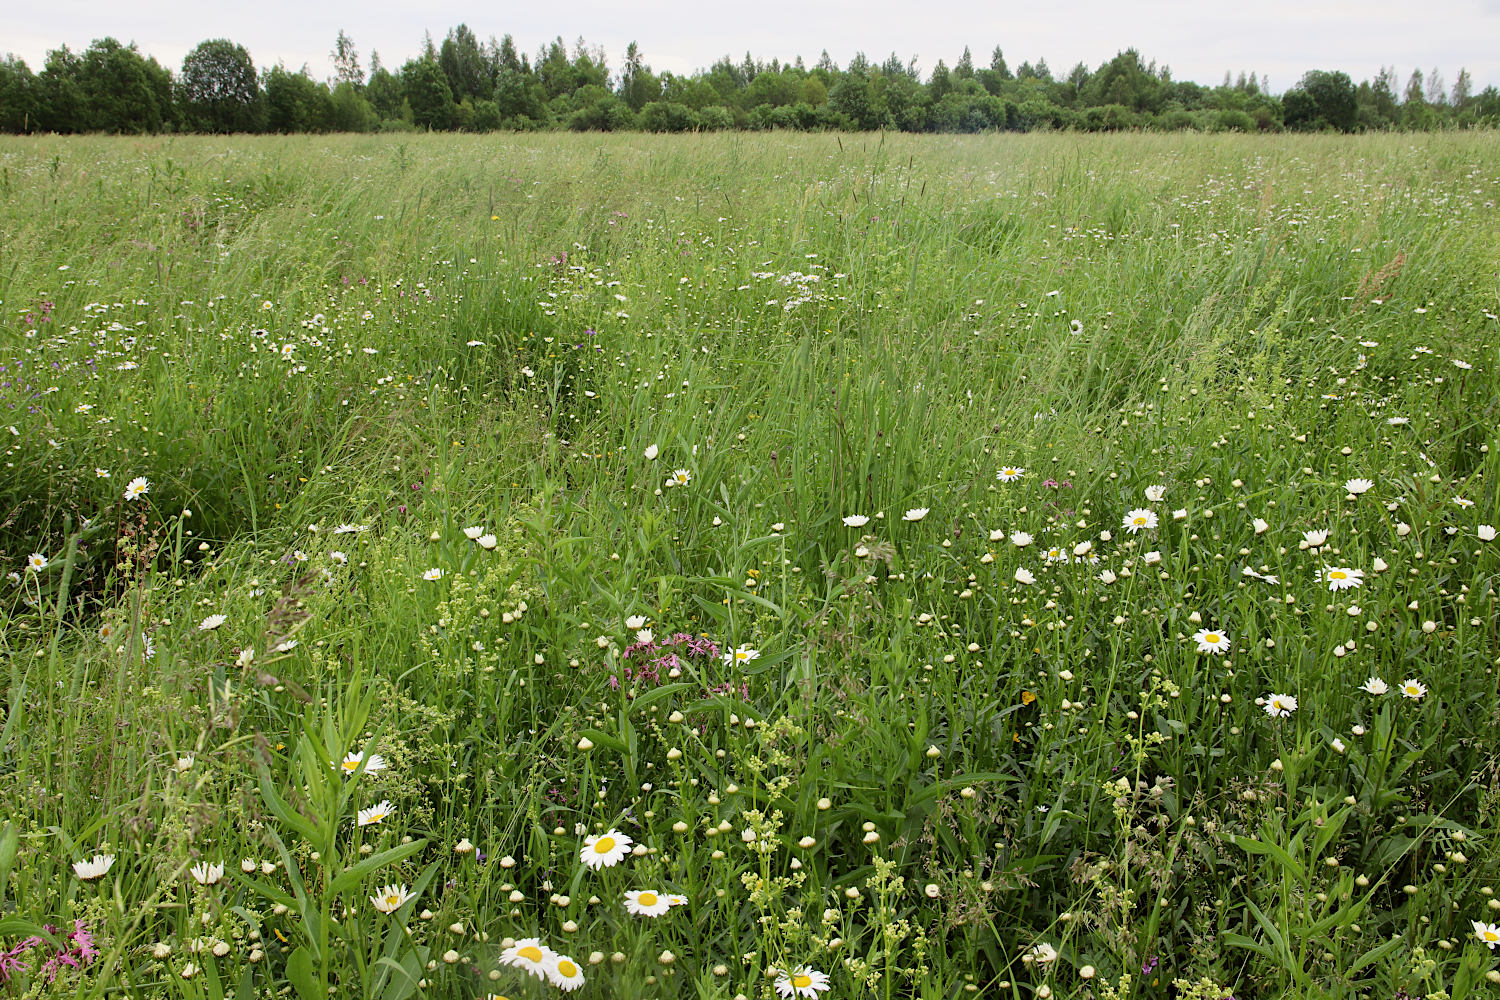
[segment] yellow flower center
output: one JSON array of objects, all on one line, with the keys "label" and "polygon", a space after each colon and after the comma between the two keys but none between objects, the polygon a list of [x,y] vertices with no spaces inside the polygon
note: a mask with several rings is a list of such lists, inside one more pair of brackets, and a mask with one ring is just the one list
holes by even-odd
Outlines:
[{"label": "yellow flower center", "polygon": [[1486,929],[1483,933],[1483,939],[1487,942],[1496,941],[1500,941],[1500,932],[1492,929]]},{"label": "yellow flower center", "polygon": [[1341,570],[1335,570],[1329,573],[1330,579],[1341,580],[1347,578],[1347,574]]},{"label": "yellow flower center", "polygon": [[615,838],[606,836],[598,839],[595,843],[593,849],[598,854],[606,854],[613,850],[616,844]]},{"label": "yellow flower center", "polygon": [[358,761],[344,761],[342,764],[343,769],[347,771],[354,771],[358,766],[360,762]]},{"label": "yellow flower center", "polygon": [[384,900],[388,906],[394,908],[400,904],[400,897],[397,895],[387,895]]},{"label": "yellow flower center", "polygon": [[543,961],[543,955],[539,947],[535,946],[525,946],[518,950],[517,955],[532,962],[539,963]]},{"label": "yellow flower center", "polygon": [[1139,516],[1134,519],[1134,523],[1138,525],[1144,525],[1147,520],[1144,516]]},{"label": "yellow flower center", "polygon": [[1215,633],[1207,633],[1204,637],[1204,642],[1210,644],[1217,644],[1220,640],[1220,636]]},{"label": "yellow flower center", "polygon": [[567,959],[559,960],[557,968],[560,975],[567,978],[573,978],[578,972],[578,967],[573,963]]},{"label": "yellow flower center", "polygon": [[658,901],[657,895],[648,891],[638,894],[638,904],[644,906],[655,906]]},{"label": "yellow flower center", "polygon": [[792,977],[792,983],[795,988],[806,988],[811,986],[812,980],[808,975],[800,973]]}]

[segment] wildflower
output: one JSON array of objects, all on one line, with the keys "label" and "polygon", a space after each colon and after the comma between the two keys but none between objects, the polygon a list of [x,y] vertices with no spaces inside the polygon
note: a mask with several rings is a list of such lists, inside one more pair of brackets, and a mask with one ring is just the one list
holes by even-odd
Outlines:
[{"label": "wildflower", "polygon": [[217,629],[227,621],[227,617],[222,614],[214,614],[207,617],[199,624],[198,629],[201,631],[211,631]]},{"label": "wildflower", "polygon": [[625,623],[627,628],[633,630],[638,630],[642,628],[646,625],[648,620],[646,616],[638,615],[633,615],[626,618]]},{"label": "wildflower", "polygon": [[1017,547],[1023,548],[1031,544],[1033,540],[1033,536],[1027,532],[1021,531],[1011,533],[1010,539],[1013,545]]},{"label": "wildflower", "polygon": [[1497,530],[1494,526],[1487,524],[1479,524],[1476,529],[1476,533],[1478,538],[1483,541],[1493,541],[1497,535]]},{"label": "wildflower", "polygon": [[484,526],[471,526],[463,529],[464,535],[470,540],[476,540],[486,532]]},{"label": "wildflower", "polygon": [[868,516],[862,515],[851,515],[843,518],[843,524],[849,527],[862,527],[869,522]]},{"label": "wildflower", "polygon": [[1126,512],[1122,525],[1129,533],[1134,534],[1143,529],[1153,529],[1158,526],[1159,520],[1155,512],[1149,509],[1137,508]]},{"label": "wildflower", "polygon": [[44,555],[37,553],[32,553],[27,560],[27,570],[33,572],[38,572],[44,569],[49,565],[49,561]]},{"label": "wildflower", "polygon": [[149,481],[144,477],[136,477],[128,483],[123,495],[125,500],[129,501],[138,499],[149,492]]},{"label": "wildflower", "polygon": [[548,979],[547,970],[557,956],[551,949],[541,944],[537,937],[518,939],[513,945],[503,950],[498,959],[500,964],[521,969],[540,979]]},{"label": "wildflower", "polygon": [[584,846],[580,853],[580,860],[587,866],[593,869],[612,867],[622,861],[633,842],[631,838],[611,828],[605,835],[585,837]]},{"label": "wildflower", "polygon": [[1258,517],[1253,519],[1252,524],[1256,535],[1262,534],[1268,530],[1269,526],[1268,522]]},{"label": "wildflower", "polygon": [[818,993],[827,991],[830,987],[829,978],[827,974],[807,966],[802,966],[789,971],[781,970],[777,971],[774,985],[778,994],[783,998],[800,997],[815,997]]},{"label": "wildflower", "polygon": [[1319,581],[1325,583],[1329,586],[1330,591],[1338,591],[1362,586],[1363,570],[1344,567],[1326,567],[1318,572]]},{"label": "wildflower", "polygon": [[997,473],[997,480],[1004,482],[1013,482],[1023,477],[1027,469],[1019,467],[1011,467],[1007,466],[1000,469]]},{"label": "wildflower", "polygon": [[377,890],[376,895],[369,897],[372,904],[377,910],[383,913],[392,913],[401,907],[413,897],[405,885],[390,884]]},{"label": "wildflower", "polygon": [[1157,484],[1147,487],[1145,490],[1146,499],[1150,502],[1159,502],[1164,499],[1166,491],[1166,485]]},{"label": "wildflower", "polygon": [[1485,944],[1493,951],[1500,943],[1500,925],[1492,923],[1488,924],[1476,920],[1471,922],[1476,938],[1481,942]]},{"label": "wildflower", "polygon": [[338,766],[346,774],[353,774],[359,767],[362,761],[364,764],[363,773],[370,774],[385,770],[388,766],[386,761],[379,754],[371,754],[367,761],[363,752],[349,752]]},{"label": "wildflower", "polygon": [[90,881],[101,877],[109,871],[115,860],[114,854],[96,854],[92,859],[74,862],[72,866],[76,876],[82,881]]},{"label": "wildflower", "polygon": [[1370,676],[1360,688],[1363,691],[1374,696],[1379,696],[1388,692],[1389,688],[1388,684],[1382,679],[1376,676]]},{"label": "wildflower", "polygon": [[1473,366],[1471,363],[1457,359],[1450,359],[1453,365],[1463,370],[1471,370]]},{"label": "wildflower", "polygon": [[1036,963],[1043,964],[1048,964],[1057,960],[1059,955],[1054,946],[1046,942],[1042,942],[1032,947],[1028,953],[1027,958]]},{"label": "wildflower", "polygon": [[329,553],[330,561],[337,565],[346,565],[348,561],[348,557],[346,553],[338,550],[334,550]]},{"label": "wildflower", "polygon": [[1014,574],[1014,580],[1018,583],[1024,585],[1030,585],[1035,583],[1035,576],[1028,570],[1024,568],[1017,568]]},{"label": "wildflower", "polygon": [[1302,548],[1317,548],[1326,544],[1328,537],[1328,531],[1325,529],[1303,531]]},{"label": "wildflower", "polygon": [[547,980],[555,987],[566,992],[573,991],[584,985],[585,980],[579,965],[569,956],[554,954],[551,961],[547,963],[544,970]]},{"label": "wildflower", "polygon": [[1475,505],[1474,501],[1464,498],[1455,496],[1453,500],[1456,504],[1465,509],[1473,507]]},{"label": "wildflower", "polygon": [[383,800],[374,806],[357,811],[357,826],[361,827],[379,823],[392,814],[393,808],[389,800]]},{"label": "wildflower", "polygon": [[95,472],[97,478],[104,479],[112,478],[110,470],[96,467]]},{"label": "wildflower", "polygon": [[224,872],[224,866],[222,862],[215,864],[201,862],[191,867],[190,872],[195,881],[202,885],[213,885],[220,881]]},{"label": "wildflower", "polygon": [[1173,511],[1172,514],[1174,520],[1185,520],[1188,516],[1188,512],[1186,508],[1181,508]]},{"label": "wildflower", "polygon": [[1230,638],[1227,634],[1220,631],[1204,628],[1194,633],[1192,637],[1197,644],[1198,653],[1221,655],[1230,649]]},{"label": "wildflower", "polygon": [[917,522],[922,520],[929,512],[930,508],[921,507],[907,510],[903,516],[903,519],[910,522]]},{"label": "wildflower", "polygon": [[1269,716],[1287,718],[1297,709],[1297,700],[1294,696],[1274,693],[1266,697],[1264,709]]},{"label": "wildflower", "polygon": [[625,907],[628,913],[639,916],[658,917],[668,912],[672,904],[667,898],[651,890],[632,890],[624,893]]},{"label": "wildflower", "polygon": [[691,474],[690,470],[681,468],[674,470],[668,481],[668,485],[677,486],[687,485],[691,479]]},{"label": "wildflower", "polygon": [[659,453],[658,445],[653,443],[644,450],[644,457],[649,461],[654,461],[657,457]]},{"label": "wildflower", "polygon": [[333,529],[333,534],[341,534],[358,533],[368,530],[368,525],[349,523],[344,523]]},{"label": "wildflower", "polygon": [[760,652],[743,644],[731,652],[723,653],[723,662],[727,664],[740,665],[761,657]]},{"label": "wildflower", "polygon": [[479,536],[475,541],[480,547],[486,550],[492,550],[496,547],[497,539],[493,533],[489,533]]},{"label": "wildflower", "polygon": [[424,572],[422,576],[425,581],[436,581],[442,578],[443,574],[442,568],[430,568]]},{"label": "wildflower", "polygon": [[1400,688],[1402,695],[1408,699],[1419,700],[1425,696],[1427,692],[1427,688],[1415,679],[1407,679],[1401,683]]}]

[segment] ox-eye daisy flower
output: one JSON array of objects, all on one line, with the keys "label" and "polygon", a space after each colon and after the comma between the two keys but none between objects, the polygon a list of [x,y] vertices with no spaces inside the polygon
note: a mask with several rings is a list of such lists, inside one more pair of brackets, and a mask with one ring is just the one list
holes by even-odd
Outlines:
[{"label": "ox-eye daisy flower", "polygon": [[1407,679],[1401,683],[1400,688],[1402,695],[1407,698],[1414,700],[1419,700],[1425,696],[1427,692],[1427,688],[1415,679]]},{"label": "ox-eye daisy flower", "polygon": [[364,761],[364,774],[371,774],[384,770],[388,767],[384,758],[377,754],[371,754],[367,761],[364,754],[360,752],[349,752],[338,765],[344,774],[353,774]]},{"label": "ox-eye daisy flower", "polygon": [[825,992],[830,988],[829,978],[827,974],[807,966],[801,966],[789,971],[783,970],[777,972],[774,985],[777,992],[782,998],[803,997],[815,997],[818,993]]},{"label": "ox-eye daisy flower", "polygon": [[97,854],[91,859],[75,862],[72,865],[75,874],[80,880],[89,881],[100,878],[109,871],[115,860],[114,854]]},{"label": "ox-eye daisy flower", "polygon": [[681,468],[674,470],[668,481],[669,485],[680,486],[687,485],[691,479],[691,474],[690,470]]},{"label": "ox-eye daisy flower", "polygon": [[868,516],[856,514],[844,517],[842,521],[845,526],[852,527],[862,527],[867,524],[869,520]]},{"label": "ox-eye daisy flower", "polygon": [[1500,925],[1475,920],[1471,922],[1476,938],[1494,951],[1500,943]]},{"label": "ox-eye daisy flower", "polygon": [[1347,494],[1357,496],[1369,491],[1374,485],[1373,481],[1366,478],[1351,478],[1345,482],[1344,487]]},{"label": "ox-eye daisy flower", "polygon": [[611,828],[607,833],[600,835],[592,835],[585,838],[584,845],[580,853],[580,860],[587,866],[593,869],[611,867],[619,863],[626,856],[633,841],[630,837]]},{"label": "ox-eye daisy flower", "polygon": [[553,986],[565,992],[570,992],[584,985],[585,980],[580,967],[570,956],[555,954],[545,968],[546,978]]},{"label": "ox-eye daisy flower", "polygon": [[907,510],[903,516],[904,520],[911,522],[921,521],[929,512],[931,508],[921,507]]},{"label": "ox-eye daisy flower", "polygon": [[746,663],[760,657],[760,652],[742,643],[737,649],[723,654],[723,663],[738,665]]},{"label": "ox-eye daisy flower", "polygon": [[498,959],[500,964],[521,969],[540,979],[547,979],[547,970],[557,954],[541,943],[539,938],[532,937],[517,940],[513,945],[503,950]]},{"label": "ox-eye daisy flower", "polygon": [[390,884],[379,889],[375,895],[369,897],[372,904],[377,910],[383,913],[393,913],[413,897],[405,885]]},{"label": "ox-eye daisy flower", "polygon": [[1153,510],[1142,508],[1129,510],[1125,515],[1121,526],[1133,535],[1143,529],[1155,529],[1158,525],[1158,516]]},{"label": "ox-eye daisy flower", "polygon": [[1267,714],[1273,717],[1288,717],[1297,709],[1297,699],[1289,694],[1273,694],[1266,696],[1264,708]]},{"label": "ox-eye daisy flower", "polygon": [[209,616],[202,620],[198,627],[199,631],[210,631],[218,628],[227,621],[227,617],[222,614],[215,614]]},{"label": "ox-eye daisy flower", "polygon": [[624,893],[624,904],[628,913],[639,916],[658,917],[668,912],[672,905],[669,898],[652,890],[631,890]]},{"label": "ox-eye daisy flower", "polygon": [[1000,469],[997,473],[997,480],[1005,482],[1013,482],[1024,476],[1026,469],[1021,467],[1015,467],[1007,466]]},{"label": "ox-eye daisy flower", "polygon": [[144,477],[136,477],[128,483],[123,495],[125,500],[135,500],[145,495],[149,492],[149,481]]},{"label": "ox-eye daisy flower", "polygon": [[49,560],[43,555],[39,553],[32,553],[27,560],[27,571],[38,572],[46,568],[49,564]]},{"label": "ox-eye daisy flower", "polygon": [[384,800],[376,805],[357,811],[357,825],[361,827],[379,823],[390,816],[394,810],[389,800]]},{"label": "ox-eye daisy flower", "polygon": [[1376,676],[1370,676],[1360,689],[1370,695],[1379,696],[1388,692],[1389,686],[1384,680]]},{"label": "ox-eye daisy flower", "polygon": [[203,885],[213,885],[221,880],[224,872],[224,863],[210,864],[203,861],[191,867],[190,872],[195,881]]},{"label": "ox-eye daisy flower", "polygon": [[1230,649],[1230,638],[1228,634],[1219,630],[1204,628],[1194,633],[1192,637],[1197,644],[1198,652],[1203,653],[1221,655]]},{"label": "ox-eye daisy flower", "polygon": [[1145,495],[1148,501],[1153,502],[1159,502],[1164,499],[1166,491],[1166,486],[1161,484],[1157,484],[1145,488]]},{"label": "ox-eye daisy flower", "polygon": [[1330,591],[1338,591],[1362,586],[1363,570],[1346,567],[1325,567],[1317,573],[1319,581],[1328,585]]}]

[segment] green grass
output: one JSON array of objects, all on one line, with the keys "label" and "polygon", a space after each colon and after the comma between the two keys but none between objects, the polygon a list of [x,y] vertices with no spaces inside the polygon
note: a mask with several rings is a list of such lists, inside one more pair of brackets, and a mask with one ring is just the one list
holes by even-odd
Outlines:
[{"label": "green grass", "polygon": [[[0,664],[0,956],[40,934],[7,968],[9,994],[153,997],[534,997],[559,991],[499,961],[513,940],[535,936],[582,968],[581,997],[770,997],[778,968],[827,972],[831,998],[1493,996],[1500,974],[1471,921],[1499,921],[1496,542],[1497,319],[1500,308],[1500,138],[1490,134],[1325,138],[1202,136],[847,137],[774,135],[0,140],[0,563]],[[584,836],[617,830],[640,847],[613,868],[583,865]],[[680,893],[688,902],[655,919],[625,912],[627,889]],[[47,977],[77,920],[100,952]],[[328,762],[364,749],[388,768],[339,778]],[[116,858],[104,877],[84,881],[70,866],[99,852]],[[415,894],[392,915],[370,905],[388,883]],[[1319,570],[1359,569],[1361,586],[1332,592]],[[1228,635],[1227,654],[1199,653],[1200,629]],[[355,812],[384,800],[392,815],[359,828]],[[223,880],[200,886],[189,871],[223,861]],[[1122,522],[1140,507],[1158,523],[1133,535]],[[1264,710],[1273,693],[1298,700],[1286,718]]]}]

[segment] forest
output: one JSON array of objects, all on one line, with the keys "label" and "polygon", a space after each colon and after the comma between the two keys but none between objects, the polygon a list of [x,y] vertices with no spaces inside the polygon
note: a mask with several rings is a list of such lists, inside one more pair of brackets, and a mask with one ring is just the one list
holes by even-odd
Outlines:
[{"label": "forest", "polygon": [[570,49],[560,36],[528,56],[509,35],[484,42],[462,23],[437,44],[429,33],[418,56],[397,67],[385,66],[376,52],[364,63],[352,38],[341,30],[330,54],[336,73],[326,81],[280,64],[259,70],[245,47],[227,39],[207,39],[193,49],[176,72],[131,44],[103,37],[77,53],[64,45],[49,52],[39,73],[12,54],[0,60],[0,132],[129,134],[547,130],[676,132],[733,130],[874,131],[961,133],[1046,130],[1119,131],[1352,132],[1486,127],[1500,124],[1500,92],[1493,84],[1478,92],[1469,73],[1461,68],[1450,88],[1439,70],[1413,70],[1403,85],[1394,66],[1358,84],[1342,71],[1311,70],[1279,97],[1254,73],[1227,74],[1216,87],[1173,78],[1170,69],[1128,48],[1093,70],[1081,62],[1063,75],[1055,74],[1043,58],[1011,67],[997,45],[986,63],[977,63],[968,47],[951,66],[941,59],[926,73],[894,53],[878,64],[859,53],[841,68],[824,52],[815,64],[725,57],[690,75],[653,71],[637,43],[631,42],[619,67],[611,67],[606,52],[579,39]]}]

